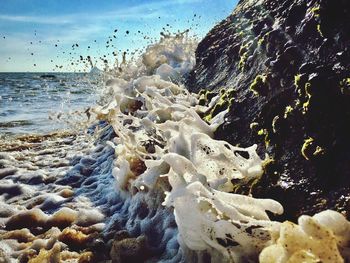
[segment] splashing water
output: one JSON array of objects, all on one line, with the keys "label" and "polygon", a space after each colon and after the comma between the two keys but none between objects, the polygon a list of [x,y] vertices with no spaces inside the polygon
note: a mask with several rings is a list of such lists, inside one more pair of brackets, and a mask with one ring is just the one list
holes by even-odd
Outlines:
[{"label": "splashing water", "polygon": [[100,122],[95,125],[95,143],[83,136],[73,135],[58,136],[39,142],[27,139],[27,149],[21,153],[18,148],[8,148],[1,156],[0,188],[2,192],[0,213],[2,225],[0,247],[0,256],[14,262],[17,257],[30,262],[65,262],[97,262],[110,259],[114,262],[200,262],[211,256],[211,262],[256,262],[259,258],[261,262],[301,262],[302,257],[312,262],[343,262],[343,258],[349,258],[350,223],[339,213],[332,211],[325,211],[312,217],[301,216],[297,225],[289,222],[282,223],[270,220],[267,211],[277,214],[283,213],[283,207],[272,199],[260,199],[230,193],[236,182],[259,178],[263,172],[263,162],[257,154],[255,145],[247,148],[234,147],[226,142],[213,139],[214,132],[225,120],[225,109],[206,122],[201,117],[213,109],[217,96],[204,106],[199,104],[199,95],[188,92],[181,82],[194,65],[194,52],[197,42],[183,34],[175,36],[165,36],[158,43],[148,47],[139,60],[124,63],[110,76],[99,105],[90,110]]}]

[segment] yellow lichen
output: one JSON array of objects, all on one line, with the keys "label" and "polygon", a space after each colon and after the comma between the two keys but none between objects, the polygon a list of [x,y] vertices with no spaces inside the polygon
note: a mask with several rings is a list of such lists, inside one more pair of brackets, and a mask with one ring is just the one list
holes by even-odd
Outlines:
[{"label": "yellow lichen", "polygon": [[211,122],[213,116],[209,113],[208,115],[204,116],[204,118],[203,118],[205,121],[209,123],[210,122]]},{"label": "yellow lichen", "polygon": [[220,97],[216,103],[212,108],[203,118],[205,121],[210,122],[214,116],[215,116],[220,112],[230,107],[234,101],[234,98],[232,97],[234,93],[234,91],[232,88],[226,89],[225,90],[224,88],[220,90]]},{"label": "yellow lichen", "polygon": [[308,111],[310,103],[310,100],[312,96],[311,93],[311,83],[306,83],[305,86],[305,92],[307,97],[307,101],[303,103],[303,114],[304,114]]},{"label": "yellow lichen", "polygon": [[315,17],[319,17],[320,13],[319,15],[320,7],[319,5],[315,5],[310,11]]},{"label": "yellow lichen", "polygon": [[324,36],[321,30],[321,26],[319,23],[317,26],[317,30],[322,38],[323,36],[324,38]]},{"label": "yellow lichen", "polygon": [[304,143],[302,147],[301,152],[303,156],[306,160],[310,160],[310,149],[314,142],[314,139],[310,137],[308,139],[304,140]]},{"label": "yellow lichen", "polygon": [[322,147],[318,146],[316,146],[316,149],[313,153],[314,157],[315,156],[323,155],[324,153],[324,149]]},{"label": "yellow lichen", "polygon": [[258,135],[261,136],[265,134],[266,134],[266,129],[261,129],[258,131]]},{"label": "yellow lichen", "polygon": [[248,52],[245,52],[242,56],[241,54],[240,60],[238,66],[240,70],[244,70],[245,63],[248,57],[248,53],[247,55]]},{"label": "yellow lichen", "polygon": [[298,89],[300,82],[301,78],[301,74],[298,74],[294,76],[294,84]]},{"label": "yellow lichen", "polygon": [[249,43],[247,43],[241,46],[239,51],[240,59],[238,66],[240,70],[244,70],[245,63],[248,57],[249,45]]},{"label": "yellow lichen", "polygon": [[257,41],[258,46],[264,45],[263,44],[265,40],[264,37],[260,37],[262,38],[259,38],[258,43]]},{"label": "yellow lichen", "polygon": [[252,84],[250,85],[249,89],[256,95],[260,95],[265,93],[267,88],[266,75],[257,75],[254,80]]},{"label": "yellow lichen", "polygon": [[267,157],[264,161],[263,159],[262,166],[263,169],[266,173],[266,168],[272,164],[276,162],[275,161],[273,158]]},{"label": "yellow lichen", "polygon": [[310,137],[308,139],[304,140],[304,143],[302,147],[301,152],[303,156],[306,160],[310,160],[312,157],[316,157],[324,154],[325,152],[325,150],[320,146],[316,145],[314,139]]},{"label": "yellow lichen", "polygon": [[267,129],[261,129],[258,131],[258,135],[260,136],[264,136],[264,140],[266,148],[267,147],[269,147],[270,143],[269,137]]},{"label": "yellow lichen", "polygon": [[284,119],[287,119],[290,114],[293,110],[293,107],[289,105],[287,106],[286,106],[284,114]]}]

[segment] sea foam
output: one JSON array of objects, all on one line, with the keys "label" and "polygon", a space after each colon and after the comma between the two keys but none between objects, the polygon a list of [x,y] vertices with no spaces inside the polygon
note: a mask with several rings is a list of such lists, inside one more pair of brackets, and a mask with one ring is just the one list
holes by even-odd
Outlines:
[{"label": "sea foam", "polygon": [[101,103],[91,110],[96,119],[91,138],[87,135],[74,135],[70,144],[60,143],[63,139],[58,136],[36,145],[36,150],[8,150],[1,155],[3,168],[0,172],[1,208],[0,257],[9,262],[23,261],[36,262],[104,262],[110,259],[114,262],[207,262],[209,257],[212,262],[271,262],[298,262],[304,257],[314,262],[343,262],[343,258],[349,258],[348,240],[350,224],[341,214],[328,210],[314,216],[300,216],[298,223],[270,221],[268,213],[283,214],[283,207],[272,199],[262,199],[230,193],[238,180],[242,182],[258,178],[263,174],[263,161],[256,152],[256,144],[246,149],[213,139],[215,130],[224,123],[227,109],[204,121],[202,115],[211,111],[220,97],[215,97],[204,105],[199,105],[199,95],[188,92],[180,82],[195,64],[194,53],[196,42],[184,34],[162,37],[160,42],[148,47],[141,59],[123,64],[120,70],[109,76]]}]

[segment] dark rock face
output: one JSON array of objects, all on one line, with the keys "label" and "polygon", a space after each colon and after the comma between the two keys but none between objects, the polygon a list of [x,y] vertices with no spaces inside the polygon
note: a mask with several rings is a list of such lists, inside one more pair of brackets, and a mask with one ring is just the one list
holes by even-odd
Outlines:
[{"label": "dark rock face", "polygon": [[283,219],[295,220],[300,214],[311,214],[329,208],[342,212],[350,219],[350,14],[350,0],[265,0],[257,1],[241,0],[232,15],[213,28],[199,45],[196,54],[197,64],[187,80],[187,85],[191,91],[197,92],[203,89],[217,92],[221,89],[233,89],[227,122],[216,131],[216,137],[244,147],[257,143],[261,155],[268,153],[273,160],[266,165],[264,176],[245,189],[239,187],[234,191],[243,193],[249,191],[256,197],[266,197],[275,199],[281,202],[285,208]]}]

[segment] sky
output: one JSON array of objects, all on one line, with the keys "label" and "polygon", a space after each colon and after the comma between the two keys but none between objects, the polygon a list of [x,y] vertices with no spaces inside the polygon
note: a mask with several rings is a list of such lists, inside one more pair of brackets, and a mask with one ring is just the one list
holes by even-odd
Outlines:
[{"label": "sky", "polygon": [[80,59],[86,60],[89,55],[98,67],[102,67],[104,58],[110,60],[115,56],[120,56],[124,52],[131,57],[131,52],[144,47],[151,42],[159,38],[162,31],[176,32],[190,29],[191,34],[201,38],[217,23],[229,15],[238,1],[235,0],[123,0],[0,0],[0,72],[33,72],[72,71],[90,71],[89,66],[84,66]]}]

